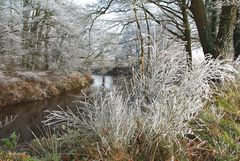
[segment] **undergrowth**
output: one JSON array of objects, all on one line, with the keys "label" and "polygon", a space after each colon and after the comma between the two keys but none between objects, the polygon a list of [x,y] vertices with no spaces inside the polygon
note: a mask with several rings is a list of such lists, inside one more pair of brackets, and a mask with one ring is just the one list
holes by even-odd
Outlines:
[{"label": "undergrowth", "polygon": [[49,133],[49,136],[45,138],[36,138],[31,145],[33,151],[32,155],[43,161],[73,160],[136,161],[152,161],[189,160],[193,161],[200,160],[218,161],[231,160],[239,160],[239,110],[240,100],[238,89],[228,87],[235,81],[236,70],[230,65],[223,60],[214,60],[208,58],[198,66],[193,66],[190,70],[187,60],[183,45],[179,44],[174,44],[161,50],[153,45],[151,59],[147,60],[148,68],[143,71],[137,68],[133,69],[133,76],[124,90],[116,88],[99,90],[92,98],[86,98],[86,101],[82,102],[84,105],[77,108],[77,112],[70,110],[47,111],[48,114],[43,122],[45,126],[49,127],[58,133]]},{"label": "undergrowth", "polygon": [[[162,140],[159,140],[159,144],[157,148],[148,142],[144,133],[139,134],[138,132],[132,136],[136,138],[133,146],[131,142],[126,145],[127,149],[123,149],[122,140],[118,143],[115,143],[104,145],[100,137],[90,129],[83,128],[77,129],[80,127],[76,121],[76,127],[71,129],[67,129],[64,123],[58,125],[63,129],[68,130],[64,135],[57,135],[47,131],[48,137],[46,138],[38,139],[38,138],[31,143],[32,152],[27,154],[25,153],[6,152],[0,151],[0,160],[9,160],[32,161],[42,160],[46,161],[75,160],[98,160],[101,158],[112,161],[115,160],[129,160],[145,161],[151,159],[154,149],[156,154],[155,160],[169,160],[173,159],[177,160],[204,161],[236,161],[240,160],[240,143],[239,139],[240,133],[240,99],[239,86],[228,85],[222,88],[221,93],[215,94],[212,99],[211,102],[206,104],[202,111],[200,111],[196,118],[191,121],[190,125],[192,132],[184,135],[178,135],[177,138],[180,141],[177,143],[171,140],[163,138]],[[109,129],[102,129],[101,134],[109,139],[114,140],[112,133],[108,136]],[[76,115],[69,110],[67,118],[75,117]],[[126,121],[130,121],[126,116]],[[30,157],[29,155],[36,157],[34,158]],[[72,123],[70,119],[68,123]]]},{"label": "undergrowth", "polygon": [[[210,158],[213,160],[222,161],[230,160],[235,161],[240,160],[240,95],[239,91],[240,87],[238,86],[229,85],[229,86],[223,88],[223,92],[221,94],[214,96],[214,106],[207,106],[199,116],[196,124],[194,124],[195,133],[197,137],[198,142],[204,142],[204,146],[203,146],[202,150],[195,150],[196,155],[195,159],[199,157],[201,161]],[[203,152],[208,153],[208,158],[204,158]]]},{"label": "undergrowth", "polygon": [[88,86],[92,83],[92,79],[87,75],[83,75],[78,72],[72,72],[62,75],[56,73],[50,72],[40,72],[36,73],[30,72],[17,72],[10,77],[4,76],[1,72],[0,75],[0,107],[17,104],[21,103],[25,103],[42,100],[57,95],[68,92],[74,92],[79,91],[84,88]]},{"label": "undergrowth", "polygon": [[195,130],[191,123],[192,121],[197,119],[206,105],[211,104],[211,100],[218,89],[216,82],[221,82],[221,85],[234,80],[234,76],[232,75],[235,71],[233,67],[227,64],[222,60],[216,60],[208,59],[198,66],[194,66],[190,70],[187,61],[186,54],[183,47],[179,44],[175,44],[162,50],[152,47],[152,58],[147,61],[148,67],[143,74],[141,69],[134,69],[130,88],[127,88],[123,91],[118,89],[104,90],[97,93],[93,100],[85,102],[85,106],[79,107],[77,113],[72,112],[70,109],[66,111],[50,111],[44,122],[45,126],[51,126],[54,128],[63,130],[66,133],[58,138],[65,140],[65,146],[71,146],[71,154],[83,160],[134,160],[143,161],[147,160],[152,161],[156,160],[161,161],[180,159],[184,160],[188,159],[188,154],[184,149],[183,143],[187,139],[186,135],[191,134]]}]

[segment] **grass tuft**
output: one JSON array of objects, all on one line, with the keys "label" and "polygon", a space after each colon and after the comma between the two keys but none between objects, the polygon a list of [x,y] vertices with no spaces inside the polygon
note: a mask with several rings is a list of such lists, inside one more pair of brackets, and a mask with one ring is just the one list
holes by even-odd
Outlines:
[{"label": "grass tuft", "polygon": [[[79,107],[77,114],[70,110],[64,111],[50,111],[44,122],[45,125],[60,128],[64,127],[68,139],[67,143],[76,148],[74,152],[79,151],[78,156],[82,151],[82,156],[88,159],[117,160],[173,160],[180,156],[186,159],[187,155],[183,151],[180,140],[184,139],[185,135],[194,130],[190,123],[197,118],[207,104],[212,98],[218,88],[216,84],[216,80],[223,85],[229,81],[234,81],[234,75],[235,71],[233,67],[227,64],[222,60],[213,60],[209,59],[203,62],[199,66],[195,66],[191,69],[188,68],[186,54],[182,45],[178,44],[175,44],[162,50],[153,47],[152,52],[152,58],[147,61],[148,67],[143,74],[141,69],[134,69],[131,84],[131,88],[123,92],[118,89],[106,90],[98,92],[91,102],[85,102],[85,106]],[[225,135],[224,139],[231,139]],[[80,146],[73,145],[77,142]]]}]

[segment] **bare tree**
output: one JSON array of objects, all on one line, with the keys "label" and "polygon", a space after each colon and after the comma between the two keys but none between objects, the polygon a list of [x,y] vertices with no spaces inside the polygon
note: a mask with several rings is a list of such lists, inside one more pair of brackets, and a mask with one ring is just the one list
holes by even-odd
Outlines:
[{"label": "bare tree", "polygon": [[237,21],[237,23],[235,27],[233,36],[234,50],[234,60],[237,60],[238,56],[239,58],[240,52],[240,39],[239,41],[240,33],[240,15],[239,15],[240,13],[238,8]]},{"label": "bare tree", "polygon": [[208,20],[207,14],[206,7],[204,4],[204,1],[200,0],[192,0],[191,3],[190,9],[192,13],[197,26],[201,44],[202,44],[203,50],[205,54],[211,54],[214,58],[221,57],[223,58],[226,57],[226,53],[228,53],[230,44],[232,39],[233,32],[236,21],[237,8],[238,4],[233,0],[229,2],[225,1],[222,4],[221,11],[222,9],[220,16],[219,14],[220,22],[218,26],[218,32],[216,38],[214,38],[211,32],[212,32],[211,26]]},{"label": "bare tree", "polygon": [[[0,0],[1,4],[0,15],[1,19],[0,23],[1,29],[1,41],[2,46],[1,51],[3,56],[10,58],[10,56],[14,58],[22,68],[31,69],[29,70],[48,69],[52,63],[63,68],[72,64],[70,58],[74,58],[81,57],[81,51],[84,51],[85,36],[84,29],[85,31],[86,18],[83,9],[79,6],[73,6],[66,2],[59,0],[51,0],[47,1],[41,0],[28,0],[18,1],[12,0],[8,1]],[[15,63],[8,63],[12,66]]]},{"label": "bare tree", "polygon": [[[168,31],[168,35],[178,40],[186,42],[185,48],[188,53],[189,63],[191,62],[192,42],[196,40],[196,36],[195,38],[193,32],[195,25],[196,25],[198,35],[205,55],[210,54],[215,58],[219,57],[226,58],[230,50],[231,44],[233,40],[233,31],[235,27],[238,4],[235,0],[227,1],[205,0],[207,1],[199,0],[178,0],[164,1],[148,0],[146,1],[133,1],[135,5],[133,12],[136,16],[135,17],[135,21],[140,22],[137,25],[136,31],[140,31],[139,28],[140,26],[142,34],[150,32],[143,32],[143,28],[149,28],[149,24],[144,24],[143,21],[146,20],[149,22],[154,22],[160,25],[164,25],[165,29]],[[111,1],[106,0],[97,3],[104,4],[96,13],[98,13],[94,20],[95,20],[101,15],[107,12],[123,12],[125,11],[120,9],[125,5],[125,6],[130,4],[124,0],[120,1],[111,0]],[[118,3],[118,7],[114,6]]]}]

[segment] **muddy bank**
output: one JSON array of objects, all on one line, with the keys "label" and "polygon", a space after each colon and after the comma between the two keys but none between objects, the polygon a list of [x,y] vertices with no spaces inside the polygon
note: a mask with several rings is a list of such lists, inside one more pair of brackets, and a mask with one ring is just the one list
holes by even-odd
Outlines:
[{"label": "muddy bank", "polygon": [[[96,75],[91,75],[94,80],[90,87],[85,88],[78,92],[69,92],[48,98],[41,101],[36,101],[29,103],[22,103],[14,105],[4,107],[0,108],[0,122],[5,123],[6,118],[11,118],[11,117],[15,118],[11,123],[5,126],[0,129],[0,140],[3,138],[8,138],[14,131],[18,138],[19,143],[29,142],[34,139],[35,139],[35,135],[40,138],[46,134],[44,132],[45,128],[41,121],[45,120],[46,113],[43,111],[49,110],[47,111],[60,110],[66,110],[70,109],[76,114],[80,111],[75,107],[86,107],[82,102],[86,101],[86,96],[88,100],[93,95],[94,95],[96,91],[101,89],[103,85],[103,78],[104,80],[104,87],[108,89],[114,86],[119,79],[116,77]],[[32,132],[34,132],[33,136]]]},{"label": "muddy bank", "polygon": [[35,73],[31,72],[18,72],[14,73],[11,77],[7,76],[0,72],[0,107],[11,105],[36,101],[40,100],[61,94],[69,92],[76,92],[88,86],[93,82],[92,78],[88,75],[73,71],[73,72],[65,74],[61,74],[52,72],[39,72]]}]

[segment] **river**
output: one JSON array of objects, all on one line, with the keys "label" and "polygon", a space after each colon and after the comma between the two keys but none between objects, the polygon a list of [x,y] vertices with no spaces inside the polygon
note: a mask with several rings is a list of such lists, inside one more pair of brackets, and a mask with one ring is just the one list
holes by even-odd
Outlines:
[{"label": "river", "polygon": [[42,121],[46,115],[45,110],[57,110],[60,108],[65,109],[69,108],[73,110],[78,106],[83,106],[79,101],[84,99],[84,94],[89,95],[100,88],[104,87],[108,89],[112,87],[116,79],[114,77],[110,76],[97,75],[93,75],[94,83],[89,87],[76,94],[67,94],[61,95],[41,101],[29,103],[21,104],[5,107],[0,110],[0,121],[4,123],[4,119],[12,117],[16,117],[13,122],[1,128],[0,129],[0,139],[8,137],[14,132],[19,136],[19,143],[25,142],[29,142],[30,140],[34,139],[32,132],[37,136],[41,136],[43,131],[41,120]]}]

